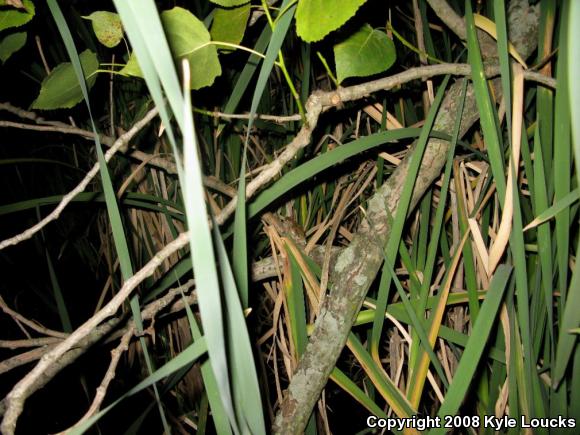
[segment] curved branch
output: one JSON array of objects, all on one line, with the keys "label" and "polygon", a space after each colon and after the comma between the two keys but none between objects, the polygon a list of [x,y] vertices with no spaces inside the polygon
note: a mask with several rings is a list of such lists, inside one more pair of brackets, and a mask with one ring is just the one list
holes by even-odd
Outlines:
[{"label": "curved branch", "polygon": [[[66,207],[79,193],[83,192],[91,181],[99,171],[99,163],[95,164],[82,180],[76,187],[63,197],[57,207],[49,214],[36,224],[23,232],[15,236],[0,242],[0,250],[18,243],[24,240],[29,239],[49,223],[57,219]],[[158,114],[158,109],[155,108],[150,111],[128,131],[118,138],[113,145],[107,151],[104,156],[107,163],[117,151],[126,144],[143,128]]]},{"label": "curved branch", "polygon": [[[17,383],[6,398],[6,411],[0,429],[4,434],[13,434],[20,414],[26,400],[32,392],[32,388],[45,372],[51,370],[58,359],[71,353],[71,349],[91,333],[91,331],[108,318],[114,315],[122,304],[139,284],[152,274],[165,259],[189,243],[189,234],[185,231],[155,255],[148,263],[126,282],[110,302],[40,360],[33,370]],[[343,102],[360,99],[375,91],[389,89],[415,79],[445,74],[469,75],[470,71],[469,65],[444,64],[414,68],[394,76],[355,86],[329,92],[318,91],[313,93],[306,104],[308,124],[303,126],[297,135],[280,156],[268,165],[264,169],[255,179],[248,183],[246,193],[248,199],[261,188],[277,177],[284,165],[293,159],[297,152],[308,145],[313,131],[323,110],[338,106]],[[354,317],[364,298],[353,291],[350,312],[354,309],[354,313],[340,317],[344,301],[330,297],[331,302],[317,320],[315,331],[307,349],[308,361],[306,354],[299,369],[303,371],[294,375],[291,387],[295,386],[300,379],[305,384],[316,382],[314,402],[318,396],[343,346]],[[312,342],[321,336],[319,331],[325,331],[335,336],[342,334],[344,339],[334,340],[333,346],[318,354],[314,351]],[[342,255],[349,256],[369,246],[375,246],[363,233],[358,242],[353,241]],[[391,196],[385,184],[372,200],[385,216],[384,196],[396,197],[396,188]],[[303,368],[311,361],[327,359],[331,365],[329,370],[315,373]],[[232,199],[216,218],[218,224],[224,223],[235,211],[236,197]],[[366,259],[371,267],[375,264],[371,257],[378,256],[377,252],[367,253],[362,251],[359,260]],[[385,237],[388,232],[385,224],[383,229],[373,229]],[[20,235],[8,240],[14,244],[26,237]],[[446,154],[443,148],[432,159],[439,159]],[[356,273],[348,273],[350,281],[360,275]],[[301,402],[302,412],[310,413],[312,406],[305,411]],[[383,222],[378,216],[372,222]],[[288,406],[284,406],[280,409],[289,410]],[[404,160],[400,167],[406,167]],[[555,82],[547,81],[554,87]],[[437,130],[446,130],[437,126]],[[396,180],[392,175],[389,180]],[[431,182],[425,178],[427,185]],[[446,141],[441,146],[446,147]],[[296,424],[300,424],[296,418]]]},{"label": "curved branch", "polygon": [[[362,305],[367,292],[375,278],[383,261],[383,251],[391,231],[388,217],[396,214],[402,189],[406,181],[410,162],[416,149],[412,147],[402,162],[368,202],[367,217],[361,224],[351,243],[339,256],[332,271],[332,288],[316,321],[306,349],[290,382],[274,422],[273,432],[277,434],[298,434],[303,432],[309,417],[345,344],[355,318]],[[413,209],[427,189],[439,176],[446,159],[449,143],[442,140],[430,139],[427,145],[415,184],[409,211]],[[450,87],[439,110],[433,128],[438,131],[451,132],[457,116],[462,86],[458,81]],[[460,129],[460,137],[480,118],[472,86],[468,86]],[[525,38],[521,40],[513,40],[520,52],[526,56],[533,50],[536,38]],[[489,58],[494,56],[496,50],[488,44],[482,44],[484,56]],[[534,15],[537,28],[538,16],[532,8],[515,9],[525,15]],[[511,15],[509,24],[518,25],[524,17]]]},{"label": "curved branch", "polygon": [[466,32],[465,23],[462,17],[459,16],[452,7],[448,4],[446,0],[427,0],[428,3],[438,17],[462,40],[466,40]]},{"label": "curved branch", "polygon": [[[424,79],[440,75],[450,74],[460,76],[467,76],[471,74],[470,64],[457,64],[447,63],[413,68],[395,75],[354,86],[343,88],[336,91],[314,93],[311,97],[319,98],[313,107],[321,106],[321,110],[327,110],[342,103],[360,99],[378,91],[387,90],[416,79]],[[246,195],[249,199],[261,188],[277,176],[284,165],[292,159],[298,151],[308,145],[314,127],[317,123],[318,115],[314,118],[312,109],[308,115],[312,118],[309,123],[310,127],[304,126],[280,156],[264,168],[262,172],[247,185]],[[49,223],[57,219],[65,208],[79,193],[83,192],[98,172],[98,162],[91,169],[80,183],[72,190],[64,196],[58,206],[48,215],[35,225],[19,234],[0,242],[0,250],[29,239]],[[94,137],[92,132],[64,125],[37,126],[0,120],[0,127],[11,127],[42,131],[52,131],[78,135],[88,138]],[[104,156],[107,163],[116,152],[128,143],[157,113],[157,109],[153,109],[132,128],[113,143]],[[175,164],[156,158],[137,150],[129,154],[139,160],[148,162],[172,173],[176,173]],[[534,71],[524,71],[524,78],[554,89],[557,80]],[[234,195],[229,203],[216,218],[219,225],[223,224],[235,211],[238,195]],[[499,75],[499,67],[489,65],[486,69],[486,75],[490,78]],[[210,177],[204,177],[204,184],[208,187],[214,188],[219,185]],[[111,144],[109,138],[102,143]]]}]

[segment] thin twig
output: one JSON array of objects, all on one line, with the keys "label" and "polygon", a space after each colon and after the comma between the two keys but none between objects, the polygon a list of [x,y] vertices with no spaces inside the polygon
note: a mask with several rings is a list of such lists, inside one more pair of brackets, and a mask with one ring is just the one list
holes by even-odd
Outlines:
[{"label": "thin twig", "polygon": [[41,125],[35,125],[31,124],[0,120],[0,127],[14,128],[34,131],[51,132],[57,132],[66,134],[70,134],[80,136],[91,139],[94,138],[94,134],[86,130],[80,128],[69,126]]},{"label": "thin twig", "polygon": [[[77,329],[66,339],[43,357],[35,367],[17,383],[6,397],[6,411],[0,429],[6,435],[14,433],[17,420],[22,411],[24,403],[31,392],[31,388],[42,377],[44,372],[51,369],[55,362],[91,333],[102,322],[116,313],[119,308],[141,282],[153,274],[157,267],[168,257],[189,243],[189,234],[184,232],[162,249],[141,269],[125,282],[117,294],[98,312]],[[445,74],[469,75],[471,71],[469,65],[443,64],[411,69],[391,77],[331,92],[314,92],[309,98],[306,106],[307,112],[307,122],[278,158],[265,167],[261,173],[248,184],[246,194],[248,198],[278,175],[285,164],[295,157],[297,152],[309,144],[313,130],[323,109],[337,106],[344,102],[359,99],[379,90],[389,89],[415,79]],[[215,219],[220,225],[227,220],[235,210],[237,198],[233,198]],[[534,73],[531,77],[540,76],[534,81],[555,87],[555,80]],[[18,239],[12,243],[18,243]]]},{"label": "thin twig", "polygon": [[62,338],[52,337],[38,337],[40,338],[35,338],[16,340],[0,340],[0,348],[17,349],[27,347],[38,347],[50,345],[62,341]]},{"label": "thin twig", "polygon": [[28,319],[21,314],[15,311],[9,307],[0,295],[0,308],[4,313],[13,318],[16,322],[21,323],[27,326],[33,330],[43,335],[59,338],[59,339],[66,338],[68,334],[58,331],[53,330],[45,327],[34,321]]},{"label": "thin twig", "polygon": [[[79,193],[83,192],[91,181],[99,171],[99,164],[97,162],[88,172],[81,182],[72,190],[64,196],[55,209],[38,223],[17,235],[0,242],[0,250],[18,243],[24,240],[29,239],[49,223],[57,219],[65,208]],[[128,131],[118,138],[105,154],[105,161],[109,161],[112,157],[122,146],[126,144],[143,128],[158,114],[158,108],[153,108],[139,121]]]},{"label": "thin twig", "polygon": [[[289,115],[287,116],[283,116],[264,114],[255,114],[252,119],[259,120],[272,121],[279,124],[290,122],[300,121],[301,119],[300,114]],[[208,111],[199,109],[197,110],[193,109],[198,113],[216,118],[227,119],[235,119],[250,120],[250,114],[230,114],[217,111]]]},{"label": "thin twig", "polygon": [[[77,422],[61,433],[66,433],[75,427],[81,424],[98,412],[104,400],[111,381],[115,378],[116,369],[122,355],[128,348],[129,343],[137,331],[135,323],[132,321],[129,326],[125,329],[119,344],[111,352],[111,361],[107,370],[97,390],[93,401],[84,416]],[[190,291],[194,285],[194,280],[192,279],[185,284],[171,290],[163,297],[149,304],[142,312],[142,320],[151,320],[163,309],[167,306],[177,297]],[[192,292],[186,299],[185,303],[191,304],[195,302],[196,294]],[[182,307],[186,304],[182,303]]]}]

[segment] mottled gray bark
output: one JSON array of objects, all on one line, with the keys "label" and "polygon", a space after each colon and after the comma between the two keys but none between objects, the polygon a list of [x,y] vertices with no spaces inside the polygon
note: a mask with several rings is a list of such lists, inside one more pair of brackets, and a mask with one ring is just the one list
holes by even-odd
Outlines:
[{"label": "mottled gray bark", "polygon": [[[407,177],[410,157],[414,151],[413,146],[407,156],[390,177],[369,200],[366,219],[360,225],[351,243],[338,257],[331,272],[331,288],[315,324],[305,352],[292,378],[274,423],[273,432],[279,434],[295,434],[302,433],[310,415],[345,344],[355,318],[360,309],[369,288],[376,276],[383,261],[383,250],[391,230],[387,216],[387,208],[391,215],[395,215],[403,186]],[[508,12],[510,31],[510,39],[525,58],[535,49],[537,38],[538,9],[529,7],[526,0],[512,1]],[[427,189],[439,176],[446,159],[449,143],[443,140],[431,139],[426,148],[414,189],[411,206],[415,206]],[[434,130],[451,133],[457,114],[457,108],[462,84],[458,81],[449,88],[437,116],[434,126]],[[460,135],[464,134],[480,118],[471,84],[467,90]],[[495,56],[495,42],[480,32],[479,37],[483,55],[490,62]],[[496,85],[497,95],[501,95],[501,89]]]}]

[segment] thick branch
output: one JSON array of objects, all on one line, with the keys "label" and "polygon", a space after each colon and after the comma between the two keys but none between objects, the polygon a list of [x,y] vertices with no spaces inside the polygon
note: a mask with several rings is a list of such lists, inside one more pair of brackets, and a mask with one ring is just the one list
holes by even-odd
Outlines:
[{"label": "thick branch", "polygon": [[[49,371],[54,367],[54,363],[90,334],[91,330],[116,313],[118,309],[140,283],[150,276],[165,259],[189,243],[189,235],[185,231],[155,255],[147,264],[125,283],[117,294],[108,304],[41,359],[35,368],[19,381],[6,398],[6,412],[0,428],[5,435],[14,433],[17,419],[22,411],[25,401],[32,392],[32,388],[45,371]],[[389,78],[331,92],[316,92],[311,95],[306,106],[308,124],[303,126],[295,138],[280,155],[277,159],[272,162],[254,179],[247,186],[246,194],[248,199],[261,188],[277,177],[284,165],[291,161],[299,150],[307,146],[322,110],[338,106],[343,102],[356,100],[378,90],[389,89],[417,78],[426,78],[437,75],[446,74],[468,75],[471,68],[448,63],[445,70],[440,65],[414,68]],[[311,343],[318,340],[321,330],[323,335],[331,331],[333,336],[341,335],[345,337],[364,297],[353,291],[351,303],[356,304],[354,314],[345,313],[345,317],[337,318],[334,313],[340,313],[344,301],[339,298],[326,298],[333,301],[319,317],[314,337],[307,350],[310,359],[328,360],[330,364],[328,371],[320,371],[312,372],[312,380],[317,383],[310,395],[316,400],[345,342],[340,339],[327,349],[322,349],[318,355]],[[367,259],[369,265],[373,265],[372,257],[376,257],[379,249],[363,252],[366,247],[376,246],[376,243],[369,241],[366,235],[362,234],[345,251],[340,258],[347,259],[360,253],[359,260]],[[221,225],[235,212],[236,202],[235,196],[215,219]],[[309,369],[305,372],[299,373],[292,379],[295,386],[301,378],[303,384],[309,384]],[[354,274],[349,273],[347,278],[357,285],[363,277],[363,269],[357,269]],[[0,248],[8,241],[8,246],[31,236],[27,233],[0,243]],[[379,206],[382,197],[378,192],[373,201]],[[346,263],[338,261],[335,268],[346,267]],[[429,185],[430,181],[426,178],[417,185]],[[388,231],[385,224],[382,233],[387,235]],[[553,81],[548,81],[548,86],[556,86]],[[437,130],[445,131],[449,129],[436,127]],[[311,406],[305,413],[310,414]],[[381,212],[385,214],[383,203]],[[308,366],[304,362],[301,367]],[[401,166],[406,167],[403,161]],[[286,405],[283,409],[289,409]]]},{"label": "thick branch", "polygon": [[463,18],[459,16],[447,2],[447,0],[427,0],[429,5],[440,19],[461,39],[464,40],[466,39],[466,31],[465,24]]},{"label": "thick branch", "polygon": [[[290,383],[274,423],[274,434],[302,434],[314,406],[345,344],[355,318],[370,286],[374,280],[383,260],[383,250],[391,230],[388,217],[396,214],[402,188],[406,181],[411,157],[414,153],[414,147],[385,183],[368,202],[367,217],[360,226],[351,243],[339,256],[332,271],[332,287],[318,318],[304,354]],[[445,161],[449,143],[441,140],[430,140],[425,151],[412,196],[411,208],[415,206],[426,190],[440,174]],[[456,118],[461,86],[459,82],[451,86],[439,110],[434,126],[436,131],[451,132]],[[469,86],[466,96],[460,134],[464,134],[479,117],[473,86]],[[526,17],[510,14],[510,24],[518,26],[522,20],[530,22],[528,15],[534,16],[537,27],[537,14],[529,8],[516,9]],[[523,55],[529,55],[533,49],[536,38],[527,38],[513,41]],[[489,59],[495,57],[495,50],[490,50],[488,44],[482,44],[484,56]]]},{"label": "thick branch", "polygon": [[[415,79],[421,79],[448,74],[466,76],[471,74],[470,64],[439,64],[410,69],[406,71],[392,76],[330,92],[317,92],[310,98],[317,97],[315,106],[327,110],[345,102],[357,100],[381,90],[388,90]],[[247,185],[246,196],[250,197],[279,174],[283,166],[295,156],[298,150],[308,145],[312,131],[317,124],[318,114],[314,123],[312,118],[307,126],[303,127],[292,142],[277,159],[271,163],[254,179]],[[65,196],[52,212],[32,227],[10,238],[0,242],[0,250],[29,239],[49,223],[57,219],[70,202],[85,189],[98,172],[98,164],[95,164],[79,184]],[[51,122],[49,126],[41,126],[5,121],[0,121],[0,126],[43,131],[51,131],[77,135],[88,138],[94,138],[93,133],[58,122]],[[109,161],[116,152],[128,144],[129,140],[157,114],[156,108],[152,110],[130,130],[114,142],[106,136],[101,137],[104,144],[111,146],[105,155],[105,160]],[[173,174],[177,172],[174,163],[162,158],[152,156],[134,149],[129,155],[135,158],[161,168]],[[524,71],[524,78],[554,89],[557,85],[554,79],[533,71]],[[232,199],[216,218],[218,224],[223,224],[235,210],[238,195],[234,195]],[[485,71],[489,78],[499,75],[498,66],[489,66]],[[208,187],[216,189],[218,185],[212,177],[204,177],[204,184]],[[6,103],[0,103],[0,108],[5,108]],[[308,116],[312,117],[314,113],[311,109]],[[24,113],[32,113],[18,109]]]}]

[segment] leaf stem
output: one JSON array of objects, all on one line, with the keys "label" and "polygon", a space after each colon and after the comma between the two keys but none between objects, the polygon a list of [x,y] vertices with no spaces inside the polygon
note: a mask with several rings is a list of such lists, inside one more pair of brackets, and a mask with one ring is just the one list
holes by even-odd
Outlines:
[{"label": "leaf stem", "polygon": [[435,57],[428,54],[428,53],[421,50],[416,47],[409,42],[400,34],[395,30],[390,21],[387,21],[387,29],[391,31],[393,34],[403,45],[421,56],[424,56],[431,61],[437,63],[445,63],[445,62]]},{"label": "leaf stem", "polygon": [[322,54],[318,51],[317,50],[317,55],[324,67],[331,80],[332,80],[337,88],[339,87],[339,83],[337,79],[332,72],[326,60]]}]

